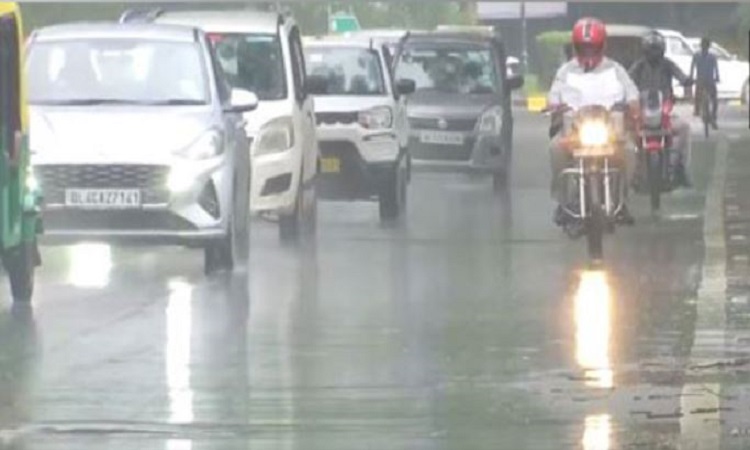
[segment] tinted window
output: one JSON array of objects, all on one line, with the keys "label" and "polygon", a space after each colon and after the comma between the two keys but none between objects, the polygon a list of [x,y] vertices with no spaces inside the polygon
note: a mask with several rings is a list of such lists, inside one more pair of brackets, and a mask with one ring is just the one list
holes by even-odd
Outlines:
[{"label": "tinted window", "polygon": [[205,104],[210,100],[208,77],[201,47],[196,43],[187,43],[122,39],[95,39],[36,43],[31,46],[27,65],[30,103],[77,103],[91,101],[151,103],[186,103]]},{"label": "tinted window", "polygon": [[378,53],[373,50],[358,48],[330,47],[307,48],[306,59],[311,74],[325,76],[328,80],[328,95],[351,95],[355,96],[378,95],[386,95],[383,73]]},{"label": "tinted window", "polygon": [[208,35],[215,48],[217,56],[227,80],[232,87],[248,90],[256,94],[260,100],[277,100],[286,98],[288,94],[285,73],[285,68],[281,44],[278,35],[270,34],[245,34],[237,33],[222,34],[212,33]]}]

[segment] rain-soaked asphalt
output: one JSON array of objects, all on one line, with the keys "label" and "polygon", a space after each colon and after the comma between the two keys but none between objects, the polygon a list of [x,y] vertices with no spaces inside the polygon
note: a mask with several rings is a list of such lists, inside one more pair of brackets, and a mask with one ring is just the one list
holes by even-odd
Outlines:
[{"label": "rain-soaked asphalt", "polygon": [[[203,277],[201,254],[181,249],[110,249],[100,246],[46,249],[33,311],[3,309],[0,325],[0,447],[34,450],[59,449],[312,449],[502,449],[719,448],[743,448],[745,429],[750,429],[749,380],[739,364],[720,366],[732,348],[742,353],[741,326],[730,333],[721,283],[722,250],[721,215],[705,226],[706,191],[714,193],[708,207],[719,211],[721,165],[713,167],[730,150],[746,146],[747,111],[727,111],[725,129],[709,139],[694,137],[692,161],[695,189],[668,195],[662,220],[650,219],[645,197],[633,198],[637,227],[621,230],[606,242],[607,274],[585,272],[584,241],[569,242],[551,223],[544,117],[517,112],[515,176],[509,195],[493,194],[489,181],[456,174],[417,174],[413,181],[407,220],[393,227],[380,227],[375,204],[322,204],[317,244],[304,250],[279,246],[272,224],[255,224],[249,275]],[[718,249],[704,263],[704,234]]]}]

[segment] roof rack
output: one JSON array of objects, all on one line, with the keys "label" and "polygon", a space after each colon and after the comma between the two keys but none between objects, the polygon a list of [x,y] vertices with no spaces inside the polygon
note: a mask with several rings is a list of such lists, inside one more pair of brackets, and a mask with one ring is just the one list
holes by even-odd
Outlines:
[{"label": "roof rack", "polygon": [[118,22],[122,24],[127,23],[140,22],[144,22],[148,23],[153,21],[163,14],[166,11],[162,8],[153,8],[151,9],[127,9],[120,17]]}]

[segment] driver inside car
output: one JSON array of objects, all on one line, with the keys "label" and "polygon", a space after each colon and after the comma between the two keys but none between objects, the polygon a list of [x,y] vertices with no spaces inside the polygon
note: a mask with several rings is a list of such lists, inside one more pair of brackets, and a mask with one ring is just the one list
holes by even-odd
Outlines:
[{"label": "driver inside car", "polygon": [[[548,108],[553,111],[566,105],[566,100],[578,95],[587,99],[589,104],[609,105],[613,93],[617,93],[619,100],[627,101],[629,121],[623,121],[637,126],[639,113],[639,92],[635,84],[623,66],[604,55],[607,37],[605,24],[596,18],[581,18],[574,26],[572,32],[572,43],[574,58],[563,64],[558,70],[548,95]],[[565,186],[560,176],[563,170],[570,166],[572,158],[563,141],[564,126],[558,126],[551,129],[550,156],[552,178],[551,187],[552,198],[559,203],[554,216],[555,224],[562,226],[572,219],[563,206],[565,199],[564,192]],[[625,150],[615,161],[626,176],[620,178],[621,190],[627,199],[628,191],[629,168],[633,166],[634,152]],[[624,204],[616,218],[617,223],[631,225],[635,222]],[[597,80],[603,80],[599,86],[579,86],[576,80],[584,79],[588,75],[595,75]]]}]

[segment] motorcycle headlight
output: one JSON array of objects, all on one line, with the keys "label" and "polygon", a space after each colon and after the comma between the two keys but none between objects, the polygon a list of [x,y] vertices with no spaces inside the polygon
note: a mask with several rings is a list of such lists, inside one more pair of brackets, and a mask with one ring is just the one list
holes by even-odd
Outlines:
[{"label": "motorcycle headlight", "polygon": [[215,130],[213,130],[206,133],[188,147],[177,152],[176,155],[193,160],[200,160],[212,158],[218,156],[223,153],[224,149],[222,134]]},{"label": "motorcycle headlight", "polygon": [[479,132],[497,134],[501,133],[502,121],[502,109],[498,107],[493,107],[484,112],[479,119],[477,126]]},{"label": "motorcycle headlight", "polygon": [[360,112],[358,116],[358,122],[363,128],[370,129],[384,129],[391,128],[393,123],[393,115],[391,109],[388,107],[377,107]]},{"label": "motorcycle headlight", "polygon": [[585,146],[601,146],[607,144],[609,140],[609,130],[606,124],[600,121],[589,121],[583,123],[580,128],[579,137],[581,144]]},{"label": "motorcycle headlight", "polygon": [[259,133],[254,148],[254,155],[260,155],[276,153],[285,151],[293,147],[295,141],[293,121],[290,117],[283,117],[271,121],[262,128]]}]

